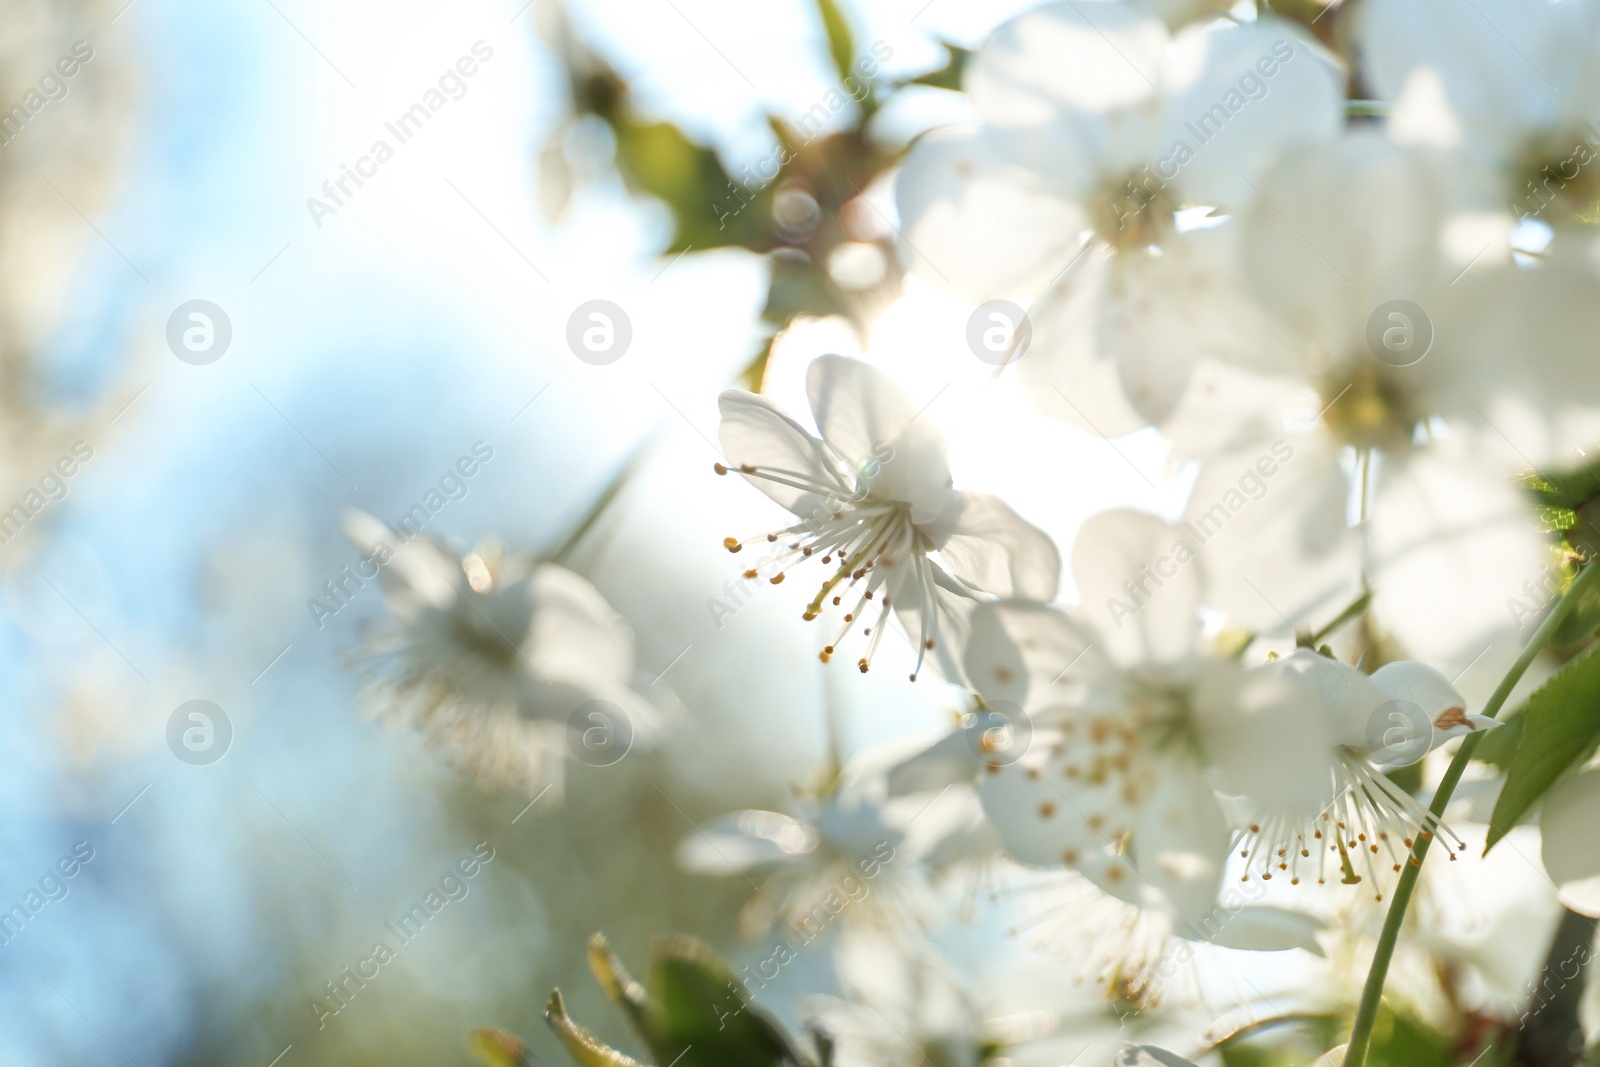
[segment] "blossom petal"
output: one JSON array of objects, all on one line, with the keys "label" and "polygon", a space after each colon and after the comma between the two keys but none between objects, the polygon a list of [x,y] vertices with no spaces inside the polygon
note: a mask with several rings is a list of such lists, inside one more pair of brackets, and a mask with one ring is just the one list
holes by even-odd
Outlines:
[{"label": "blossom petal", "polygon": [[1063,613],[1038,604],[1016,601],[981,605],[973,612],[971,637],[966,648],[966,673],[976,689],[992,702],[1003,701],[1031,710],[1053,703],[1071,702],[1071,694],[1090,682],[1103,678],[1108,667],[1102,655],[1093,652],[1096,637]]},{"label": "blossom petal", "polygon": [[[1442,674],[1426,664],[1414,661],[1396,661],[1382,667],[1371,675],[1371,680],[1393,700],[1404,701],[1419,708],[1431,729],[1430,750],[1454,738],[1504,725],[1500,721],[1486,716],[1466,713],[1466,700]],[[1376,752],[1372,758],[1381,765],[1391,753]]]},{"label": "blossom petal", "polygon": [[[1181,199],[1231,210],[1252,193],[1248,181],[1292,144],[1332,140],[1343,127],[1343,78],[1321,47],[1285,20],[1266,18],[1243,26],[1220,23],[1186,29],[1177,36],[1168,66],[1167,134],[1160,148],[1174,151],[1179,141],[1192,149],[1192,158],[1177,168],[1173,181],[1182,191]],[[1268,66],[1275,68],[1270,78],[1262,75]]]},{"label": "blossom petal", "polygon": [[1194,648],[1199,636],[1198,609],[1201,585],[1199,569],[1189,563],[1194,551],[1184,534],[1156,517],[1127,509],[1115,509],[1092,516],[1082,527],[1072,553],[1072,569],[1087,616],[1093,618],[1111,656],[1120,662],[1171,661],[1184,657]]},{"label": "blossom petal", "polygon": [[560,565],[546,563],[537,566],[527,581],[527,594],[532,604],[532,621],[525,645],[526,653],[539,671],[547,676],[621,684],[631,678],[634,668],[633,636],[625,621],[587,580]]},{"label": "blossom petal", "polygon": [[808,487],[828,487],[845,496],[851,491],[835,471],[822,442],[807,431],[767,397],[740,390],[727,390],[718,397],[721,416],[719,439],[727,462],[734,467],[753,466],[783,477],[784,481],[746,475],[747,479],[783,507],[799,515],[810,516],[818,508],[826,508],[826,497]]},{"label": "blossom petal", "polygon": [[1299,948],[1321,957],[1326,955],[1314,935],[1327,927],[1326,921],[1303,912],[1267,905],[1248,905],[1225,913],[1220,924],[1203,939],[1223,947],[1256,951],[1284,951]]},{"label": "blossom petal", "polygon": [[888,796],[895,797],[918,793],[938,791],[956,783],[973,781],[980,768],[980,761],[967,731],[957,730],[891,768],[887,776]]},{"label": "blossom petal", "polygon": [[951,505],[933,525],[936,546],[949,573],[979,590],[998,596],[1047,601],[1054,599],[1059,585],[1060,558],[1054,542],[1045,532],[1022,519],[1010,506],[995,496],[971,492],[957,493]]},{"label": "blossom petal", "polygon": [[728,814],[709,821],[682,839],[676,851],[675,860],[684,871],[705,875],[728,875],[793,863],[816,848],[819,840],[817,831],[805,822],[777,812],[751,809]]},{"label": "blossom petal", "polygon": [[1000,297],[1028,295],[1045,287],[1073,258],[1089,223],[1077,201],[1044,187],[1036,171],[1003,160],[992,131],[934,130],[917,140],[896,180],[896,202],[906,241],[905,257],[912,269],[978,302]]},{"label": "blossom petal", "polygon": [[950,473],[943,440],[931,421],[920,421],[908,397],[884,373],[859,360],[829,355],[813,360],[807,375],[808,395],[819,430],[827,445],[870,485],[874,497],[910,504],[913,523],[930,522],[947,507],[952,493]]},{"label": "blossom petal", "polygon": [[1559,898],[1566,907],[1590,917],[1600,917],[1600,835],[1594,831],[1600,812],[1600,769],[1587,769],[1559,784],[1550,791],[1543,804],[1540,817],[1542,839],[1541,854],[1547,872],[1558,887]]},{"label": "blossom petal", "polygon": [[1196,770],[1183,766],[1169,766],[1160,773],[1155,787],[1141,807],[1133,830],[1132,853],[1140,877],[1157,890],[1172,912],[1177,929],[1196,922],[1213,910],[1220,884],[1229,838],[1228,823],[1213,791]]},{"label": "blossom petal", "polygon": [[1258,668],[1246,670],[1231,661],[1212,665],[1201,678],[1192,702],[1195,727],[1206,752],[1233,790],[1275,810],[1302,815],[1316,814],[1332,799],[1332,763],[1326,725],[1313,711],[1316,695],[1308,682],[1291,672]]},{"label": "blossom petal", "polygon": [[1388,694],[1357,668],[1308,649],[1301,649],[1263,669],[1295,674],[1315,695],[1315,707],[1323,719],[1329,744],[1344,746],[1358,752],[1366,752],[1377,746],[1374,742],[1390,724],[1389,718],[1379,713],[1391,700]]},{"label": "blossom petal", "polygon": [[1121,336],[1115,327],[1134,320],[1116,316],[1125,303],[1117,298],[1124,259],[1098,240],[1092,241],[1027,312],[1033,328],[1033,342],[1018,362],[1019,373],[1042,413],[1101,436],[1115,437],[1136,431],[1150,424],[1150,418],[1138,409],[1125,390],[1119,359]]},{"label": "blossom petal", "polygon": [[1077,148],[1103,155],[1107,139],[1115,135],[1116,127],[1101,117],[1106,110],[1153,102],[1169,42],[1168,30],[1154,12],[1137,3],[1082,4],[1065,2],[1042,5],[1001,26],[972,60],[963,85],[987,120],[998,125],[1029,126],[1073,123]]},{"label": "blossom petal", "polygon": [[457,558],[430,538],[415,536],[408,539],[397,535],[389,526],[368,513],[353,509],[343,515],[342,526],[347,537],[360,548],[364,556],[381,565],[381,578],[392,614],[403,623],[414,622],[424,610],[447,611],[456,601],[464,582],[464,576]]},{"label": "blossom petal", "polygon": [[1548,570],[1548,542],[1534,525],[1526,498],[1501,467],[1475,456],[1457,438],[1439,442],[1382,472],[1371,518],[1372,585],[1379,616],[1414,657],[1449,671],[1460,671],[1492,645],[1520,645],[1517,606],[1527,604],[1528,588],[1540,586]]},{"label": "blossom petal", "polygon": [[1191,492],[1184,529],[1194,536],[1207,572],[1207,604],[1227,614],[1232,622],[1260,633],[1284,633],[1289,627],[1313,629],[1331,620],[1361,594],[1361,539],[1345,520],[1351,485],[1333,443],[1320,435],[1304,434],[1262,439],[1210,458],[1203,464]]}]

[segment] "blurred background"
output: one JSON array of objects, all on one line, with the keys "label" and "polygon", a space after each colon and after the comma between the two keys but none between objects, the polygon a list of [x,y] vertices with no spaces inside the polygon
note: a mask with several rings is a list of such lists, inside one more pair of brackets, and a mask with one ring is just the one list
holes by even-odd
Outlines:
[{"label": "blurred background", "polygon": [[[545,0],[315,4],[312,0],[6,0],[0,79],[0,321],[4,622],[0,627],[0,906],[8,908],[79,861],[0,948],[0,1064],[467,1064],[466,1031],[494,1024],[522,1034],[543,1062],[565,1062],[539,1018],[552,985],[603,1035],[621,1031],[584,968],[584,939],[601,929],[630,961],[656,933],[692,932],[740,962],[766,955],[733,931],[749,884],[680,874],[672,853],[697,822],[736,807],[780,807],[839,753],[946,732],[961,700],[937,683],[904,685],[907,650],[886,642],[881,672],[825,671],[795,588],[763,590],[726,618],[711,608],[736,570],[720,540],[776,526],[767,500],[713,471],[719,390],[753,383],[802,413],[804,366],[820,352],[871,353],[950,436],[957,484],[1000,494],[1067,545],[1083,516],[1119,503],[1175,514],[1189,477],[1152,433],[1112,443],[1036,418],[1013,386],[966,348],[967,307],[904,277],[891,193],[894,162],[919,131],[967,117],[955,87],[963,53],[1025,3],[874,0],[843,9],[797,0],[749,6],[710,0],[591,0],[568,12]],[[477,446],[493,452],[427,531],[460,551],[493,537],[516,551],[547,552],[584,527],[568,558],[633,625],[641,674],[670,697],[673,729],[662,747],[604,768],[572,766],[563,800],[489,794],[443,767],[422,739],[381,729],[359,710],[360,650],[386,607],[372,583],[330,615],[311,606],[361,556],[339,530],[349,507],[397,521]],[[334,1019],[311,1004],[449,870],[486,843],[493,856],[451,905]],[[982,916],[929,934],[985,988],[1047,972],[1070,999],[1072,973]],[[621,309],[630,329],[624,352],[599,366],[567,342],[574,312],[597,299]],[[181,760],[168,726],[196,699],[221,709],[221,759]],[[825,952],[787,969],[763,1002],[793,1021],[810,993],[839,987]],[[843,77],[862,56],[875,59],[867,93]],[[1090,990],[1083,1010],[1119,1026]]]}]

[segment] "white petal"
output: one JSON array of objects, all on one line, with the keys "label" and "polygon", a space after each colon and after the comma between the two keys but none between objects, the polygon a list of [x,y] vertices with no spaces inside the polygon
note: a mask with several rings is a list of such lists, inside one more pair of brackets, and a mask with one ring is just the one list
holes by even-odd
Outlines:
[{"label": "white petal", "polygon": [[1184,529],[1198,545],[1207,576],[1207,602],[1235,622],[1258,633],[1284,633],[1290,628],[1313,628],[1332,619],[1360,595],[1360,540],[1345,520],[1350,488],[1335,445],[1321,434],[1286,435],[1264,438],[1204,462],[1191,492]]},{"label": "white petal", "polygon": [[[627,624],[588,581],[564,567],[549,563],[538,566],[527,581],[527,596],[531,602],[532,622],[526,646],[527,654],[537,668],[548,677],[623,683],[631,678],[634,668],[633,638]],[[510,599],[510,592],[497,599]]]},{"label": "white petal", "polygon": [[381,578],[392,613],[402,622],[412,622],[425,610],[448,610],[456,601],[460,590],[466,586],[458,558],[428,537],[413,536],[408,539],[397,535],[384,523],[367,513],[352,509],[344,514],[342,524],[346,536],[360,548],[364,556],[382,566]]},{"label": "white petal", "polygon": [[1182,562],[1194,552],[1183,533],[1155,517],[1127,509],[1115,509],[1092,516],[1081,529],[1072,553],[1072,568],[1086,616],[1094,621],[1112,657],[1126,665],[1148,660],[1169,661],[1183,657],[1193,649],[1200,633],[1196,612],[1200,601],[1201,575],[1192,561]]},{"label": "white petal", "polygon": [[1437,141],[1446,133],[1427,122],[1433,113],[1413,114],[1414,107],[1435,103],[1436,97],[1420,97],[1413,91],[1419,73],[1436,80],[1468,142],[1504,158],[1523,148],[1534,128],[1580,124],[1595,104],[1592,58],[1597,40],[1589,3],[1523,3],[1516,0],[1475,0],[1471,6],[1458,6],[1446,0],[1376,0],[1357,13],[1362,66],[1379,96],[1398,102],[1390,121],[1399,138]]},{"label": "white petal", "polygon": [[[1018,362],[1019,372],[1041,412],[1095,434],[1114,438],[1148,426],[1151,420],[1137,408],[1125,391],[1120,364],[1118,322],[1113,313],[1124,304],[1116,298],[1123,258],[1098,241],[1092,241],[1046,293],[1031,305],[1027,313],[1033,328],[1033,342]],[[1142,250],[1129,255],[1146,256]]]},{"label": "white petal", "polygon": [[988,768],[979,776],[979,794],[985,812],[1009,855],[1021,863],[1038,867],[1057,867],[1070,862],[1081,870],[1105,853],[1108,843],[1104,833],[1091,827],[1068,793],[1061,788],[1061,763],[1047,759],[1043,751],[1034,751],[1017,764]]},{"label": "white petal", "polygon": [[963,85],[987,120],[1000,125],[1033,126],[1076,120],[1077,127],[1090,127],[1076,144],[1089,152],[1101,146],[1109,131],[1096,136],[1089,122],[1104,111],[1153,101],[1169,41],[1167,29],[1156,14],[1138,3],[1098,3],[1091,6],[1068,2],[1042,5],[1002,26],[972,60]]},{"label": "white petal", "polygon": [[962,491],[930,530],[941,558],[950,574],[992,595],[1047,601],[1054,599],[1059,584],[1060,558],[1054,543],[1045,532],[1027,522],[996,496]]},{"label": "white petal", "polygon": [[1266,905],[1250,905],[1233,910],[1219,909],[1218,923],[1213,928],[1200,930],[1204,940],[1228,948],[1257,951],[1283,951],[1300,948],[1320,957],[1326,955],[1314,935],[1328,926],[1325,921],[1303,912]]},{"label": "white petal", "polygon": [[711,820],[683,838],[676,851],[676,861],[684,871],[706,875],[727,875],[790,863],[814,850],[818,842],[817,832],[805,822],[777,812],[756,810],[745,810]]},{"label": "white petal", "polygon": [[1245,670],[1230,662],[1217,664],[1204,675],[1193,700],[1196,730],[1212,763],[1221,771],[1233,790],[1275,810],[1305,815],[1319,813],[1332,798],[1332,768],[1327,723],[1315,713],[1316,692],[1306,680],[1291,672],[1259,668]]},{"label": "white petal", "polygon": [[1370,132],[1360,132],[1329,143],[1294,149],[1256,183],[1260,193],[1243,203],[1238,213],[1244,271],[1262,305],[1321,346],[1309,350],[1310,362],[1302,371],[1315,380],[1355,357],[1368,358],[1364,331],[1375,308],[1399,294],[1425,308],[1433,308],[1454,274],[1441,265],[1440,235],[1454,184],[1448,166],[1434,155],[1397,146]]},{"label": "white petal", "polygon": [[920,420],[908,397],[886,375],[862,361],[838,356],[824,356],[812,361],[807,374],[808,394],[815,420],[827,445],[869,483],[873,497],[911,504],[913,522],[929,522],[946,508],[953,493],[944,442],[931,421]]},{"label": "white petal", "polygon": [[1154,790],[1142,806],[1134,828],[1132,855],[1140,876],[1158,891],[1173,914],[1176,929],[1198,921],[1214,908],[1229,840],[1228,825],[1215,795],[1198,772],[1185,766],[1165,767]]},{"label": "white petal", "polygon": [[973,613],[971,637],[966,648],[966,670],[971,683],[991,702],[1002,701],[1030,710],[1069,701],[1086,684],[1105,678],[1109,668],[1102,655],[1093,651],[1096,637],[1059,612],[1037,604],[1013,601],[979,606]]},{"label": "white petal", "polygon": [[999,156],[1000,150],[992,133],[937,129],[917,139],[896,180],[896,201],[907,245],[903,255],[911,269],[978,302],[1000,297],[1024,297],[1044,288],[1075,256],[1088,223],[1078,202],[1044,186],[1037,172]]},{"label": "white petal", "polygon": [[[1481,732],[1502,725],[1499,721],[1485,716],[1466,713],[1466,701],[1447,678],[1428,665],[1414,661],[1397,661],[1381,667],[1370,678],[1394,700],[1403,701],[1419,708],[1431,728],[1430,749],[1443,744],[1448,740],[1474,732]],[[1385,762],[1383,753],[1375,753],[1374,758],[1380,765]]]},{"label": "white petal", "polygon": [[736,468],[742,465],[760,467],[786,479],[782,482],[747,475],[748,480],[782,506],[799,515],[809,516],[827,500],[805,486],[829,487],[846,496],[850,489],[836,474],[823,445],[767,397],[740,390],[727,390],[718,397],[721,416],[719,438],[727,463]]},{"label": "white petal", "polygon": [[1290,145],[1330,140],[1343,128],[1343,79],[1321,47],[1285,20],[1267,18],[1239,27],[1221,23],[1184,30],[1176,39],[1168,75],[1173,82],[1167,104],[1168,127],[1162,148],[1168,157],[1179,140],[1191,147],[1194,157],[1178,169],[1173,181],[1185,200],[1232,210],[1253,194],[1248,181]]},{"label": "white petal", "polygon": [[1558,887],[1560,900],[1567,907],[1589,917],[1600,917],[1600,835],[1594,830],[1600,819],[1600,768],[1583,771],[1553,788],[1544,801],[1540,816],[1542,840],[1541,853],[1545,868]]},{"label": "white petal", "polygon": [[[964,684],[965,678],[959,656],[969,641],[972,612],[979,602],[936,564],[927,559],[916,559],[913,566],[896,565],[885,587],[897,618],[915,648],[923,648],[926,661],[931,660],[944,680],[956,684]],[[932,650],[925,648],[928,641],[934,642]]]},{"label": "white petal", "polygon": [[979,771],[980,761],[967,731],[958,730],[891,768],[887,778],[888,795],[892,797],[918,793],[939,791],[950,785],[972,781]]},{"label": "white petal", "polygon": [[1362,752],[1376,748],[1384,733],[1392,724],[1384,710],[1392,698],[1357,668],[1308,649],[1301,649],[1261,669],[1295,674],[1315,695],[1315,710],[1323,718],[1328,742]]},{"label": "white petal", "polygon": [[1444,441],[1383,470],[1371,518],[1372,584],[1380,617],[1411,655],[1453,673],[1495,644],[1520,644],[1518,605],[1528,601],[1527,585],[1538,587],[1548,571],[1548,542],[1533,524],[1528,502],[1503,469],[1461,450],[1448,449]]}]

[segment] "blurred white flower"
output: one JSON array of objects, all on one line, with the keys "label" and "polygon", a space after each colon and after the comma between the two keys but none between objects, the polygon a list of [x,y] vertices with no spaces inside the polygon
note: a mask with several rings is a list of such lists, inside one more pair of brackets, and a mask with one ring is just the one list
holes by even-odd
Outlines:
[{"label": "blurred white flower", "polygon": [[1019,363],[1044,411],[1095,432],[1112,436],[1173,418],[1209,362],[1283,348],[1288,338],[1244,298],[1237,283],[1231,232],[1181,231],[1178,209],[1233,212],[1254,197],[1249,180],[1289,145],[1333,138],[1341,124],[1342,77],[1314,42],[1287,24],[1268,18],[1244,25],[1221,21],[1171,34],[1155,11],[1137,2],[1044,5],[1002,26],[971,62],[964,85],[984,124],[977,130],[941,130],[918,141],[900,175],[896,196],[916,265],[973,298],[1032,297],[1033,340]]},{"label": "blurred white flower", "polygon": [[[927,652],[933,651],[947,679],[959,680],[959,652],[965,642],[966,616],[975,602],[998,595],[1053,599],[1059,579],[1060,559],[1052,540],[994,496],[954,490],[941,436],[882,373],[857,360],[826,355],[812,362],[807,377],[810,405],[821,436],[815,436],[762,395],[728,389],[720,398],[720,440],[729,464],[802,521],[749,539],[726,538],[724,545],[734,553],[753,543],[780,544],[776,554],[745,573],[780,584],[787,566],[819,555],[824,566],[834,566],[803,614],[810,621],[849,596],[840,630],[821,650],[826,663],[859,620],[871,639],[857,666],[865,673],[880,643],[891,605],[918,646],[916,676]],[[866,614],[870,601],[882,596],[875,618]]]},{"label": "blurred white flower", "polygon": [[744,877],[757,891],[739,915],[739,933],[750,941],[768,934],[777,920],[784,924],[781,933],[793,948],[803,948],[836,929],[863,926],[905,933],[929,916],[935,905],[919,864],[942,836],[940,813],[921,821],[930,806],[926,797],[890,798],[887,793],[884,762],[870,752],[852,760],[815,795],[796,797],[785,812],[751,809],[730,813],[702,824],[681,840],[675,856],[681,869],[709,876]]},{"label": "blurred white flower", "polygon": [[597,752],[608,763],[622,757],[632,744],[648,741],[658,728],[658,713],[628,685],[634,674],[633,641],[626,623],[585,579],[561,566],[479,552],[461,558],[428,537],[399,538],[384,523],[365,513],[351,512],[345,519],[345,532],[379,571],[393,623],[368,648],[376,674],[365,698],[382,717],[419,732],[454,765],[492,787],[525,790],[531,797],[550,787],[559,795],[568,751]]},{"label": "blurred white flower", "polygon": [[1600,195],[1600,87],[1593,56],[1600,47],[1600,7],[1589,0],[1476,0],[1467,6],[1446,0],[1375,0],[1359,9],[1357,37],[1361,64],[1368,83],[1381,98],[1393,102],[1386,128],[1397,141],[1457,147],[1494,171],[1497,181],[1485,205],[1561,227],[1591,216]]},{"label": "blurred white flower", "polygon": [[832,1045],[831,1065],[842,1067],[980,1067],[1000,1048],[998,1035],[992,1032],[978,997],[925,948],[917,949],[873,935],[853,934],[842,942],[834,958],[839,980],[849,997],[817,997],[813,1004],[814,1026]]},{"label": "blurred white flower", "polygon": [[[1287,438],[1302,458],[1289,482],[1298,488],[1251,505],[1260,520],[1229,530],[1225,552],[1234,580],[1220,585],[1217,606],[1258,631],[1325,620],[1342,607],[1341,595],[1364,577],[1374,595],[1373,610],[1411,655],[1454,670],[1516,633],[1518,620],[1506,606],[1545,574],[1547,545],[1511,475],[1562,460],[1556,435],[1527,427],[1588,424],[1581,416],[1600,400],[1600,385],[1573,355],[1572,316],[1552,313],[1550,291],[1561,293],[1574,308],[1594,304],[1592,283],[1563,265],[1521,271],[1510,263],[1504,229],[1467,226],[1464,162],[1433,151],[1395,146],[1374,135],[1356,134],[1294,154],[1262,180],[1262,200],[1240,219],[1249,277],[1259,301],[1292,328],[1303,343],[1287,352],[1282,372],[1316,390],[1317,398]],[[1357,574],[1352,544],[1337,513],[1351,492],[1347,467],[1364,455],[1365,574]],[[1211,509],[1217,481],[1235,476],[1237,454],[1201,475],[1194,506]]]},{"label": "blurred white flower", "polygon": [[1230,833],[1210,777],[1213,769],[1228,790],[1310,814],[1324,801],[1329,754],[1317,722],[1304,714],[1311,695],[1300,679],[1285,671],[1250,670],[1204,649],[1198,615],[1201,581],[1182,532],[1148,515],[1112,510],[1086,522],[1073,552],[1073,570],[1084,604],[1072,618],[1040,606],[1006,603],[978,609],[966,665],[973,682],[994,706],[1022,710],[1032,737],[1025,753],[985,761],[979,795],[1010,856],[1030,866],[1074,866],[1109,894],[1169,915],[1182,932],[1213,909]]}]

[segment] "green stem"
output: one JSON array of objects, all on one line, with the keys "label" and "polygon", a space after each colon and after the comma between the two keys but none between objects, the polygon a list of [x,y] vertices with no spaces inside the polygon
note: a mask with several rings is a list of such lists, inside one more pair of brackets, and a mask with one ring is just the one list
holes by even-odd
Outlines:
[{"label": "green stem", "polygon": [[1314,633],[1309,636],[1309,647],[1316,648],[1318,643],[1364,612],[1371,603],[1371,591],[1365,592],[1341,612],[1336,618]]},{"label": "green stem", "polygon": [[[1403,921],[1433,835],[1418,834],[1409,861],[1404,867],[1383,926],[1354,1022],[1343,1067],[1364,1067],[1386,978]],[[1563,596],[1538,627],[1481,712],[1490,719],[1496,716],[1530,665],[1573,608],[1581,587],[1594,582],[1600,566],[1585,566]],[[1466,735],[1438,787],[1429,811],[1437,818],[1441,817],[1483,733],[1476,732]]]}]

